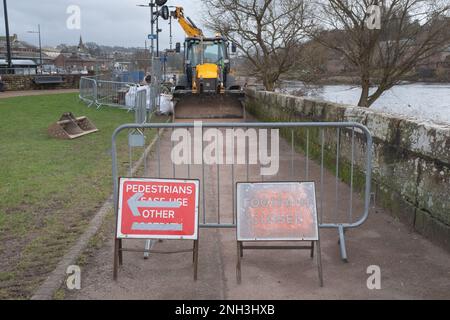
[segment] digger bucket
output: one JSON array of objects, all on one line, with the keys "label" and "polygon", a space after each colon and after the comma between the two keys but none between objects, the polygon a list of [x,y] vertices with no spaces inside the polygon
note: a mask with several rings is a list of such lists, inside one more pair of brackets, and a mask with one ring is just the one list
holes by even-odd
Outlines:
[{"label": "digger bucket", "polygon": [[85,116],[76,118],[72,113],[65,113],[61,116],[60,120],[54,123],[48,128],[48,132],[50,136],[61,139],[74,139],[92,133],[99,131],[92,122]]},{"label": "digger bucket", "polygon": [[206,93],[198,94],[184,93],[174,93],[174,99],[175,103],[173,116],[174,120],[179,119],[245,119],[245,111],[243,105],[243,94],[239,92],[238,93],[212,94]]}]

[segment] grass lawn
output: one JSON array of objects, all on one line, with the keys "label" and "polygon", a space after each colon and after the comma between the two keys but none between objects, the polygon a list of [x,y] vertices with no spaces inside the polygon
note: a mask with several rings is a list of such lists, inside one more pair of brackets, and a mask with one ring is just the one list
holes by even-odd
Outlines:
[{"label": "grass lawn", "polygon": [[[28,299],[37,287],[55,267],[57,263],[82,232],[95,213],[112,192],[111,163],[110,153],[112,132],[118,125],[134,121],[134,115],[125,111],[106,107],[99,110],[89,108],[78,100],[77,94],[54,95],[11,98],[0,100],[0,299]],[[47,136],[47,127],[53,122],[59,119],[62,113],[72,111],[76,116],[87,115],[100,131],[74,140],[58,140]],[[126,134],[122,134],[119,145],[120,161],[123,172],[128,168]],[[140,152],[134,152],[137,158]]]}]

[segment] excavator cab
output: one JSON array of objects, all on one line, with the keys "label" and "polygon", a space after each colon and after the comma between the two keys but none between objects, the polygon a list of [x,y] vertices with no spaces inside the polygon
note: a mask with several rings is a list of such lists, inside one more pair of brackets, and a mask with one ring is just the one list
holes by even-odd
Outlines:
[{"label": "excavator cab", "polygon": [[184,54],[185,76],[177,86],[176,90],[192,90],[192,93],[224,93],[226,88],[227,80],[227,76],[230,70],[230,62],[228,54],[228,42],[222,37],[214,38],[187,38],[184,45]]}]

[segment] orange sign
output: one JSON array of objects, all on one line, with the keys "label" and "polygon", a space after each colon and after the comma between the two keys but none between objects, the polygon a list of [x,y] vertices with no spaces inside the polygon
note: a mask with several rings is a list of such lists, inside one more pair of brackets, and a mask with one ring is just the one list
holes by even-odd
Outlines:
[{"label": "orange sign", "polygon": [[237,183],[237,241],[282,241],[286,240],[299,241],[305,240],[312,241],[318,240],[318,224],[316,203],[315,186],[313,182],[279,182],[271,183]]},{"label": "orange sign", "polygon": [[157,179],[133,178],[121,178],[119,185],[118,219],[117,228],[117,238],[139,238],[150,239],[154,238],[169,239],[189,239],[194,240],[198,239],[198,216],[199,180],[179,180]]}]

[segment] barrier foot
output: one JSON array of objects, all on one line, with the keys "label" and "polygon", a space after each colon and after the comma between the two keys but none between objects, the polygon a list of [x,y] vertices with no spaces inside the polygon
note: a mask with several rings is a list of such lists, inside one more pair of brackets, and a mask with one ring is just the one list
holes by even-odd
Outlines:
[{"label": "barrier foot", "polygon": [[194,242],[194,281],[197,281],[198,267],[198,260],[199,246],[199,242],[200,241],[196,240]]},{"label": "barrier foot", "polygon": [[145,248],[146,252],[144,252],[144,258],[146,261],[149,257],[149,252],[153,245],[152,240],[146,240],[145,244]]},{"label": "barrier foot", "polygon": [[241,260],[242,244],[241,242],[237,242],[237,257],[236,274],[236,279],[238,284],[241,284]]},{"label": "barrier foot", "polygon": [[[317,260],[318,274],[320,288],[324,286],[323,277],[322,260],[321,253],[320,238],[317,242],[316,240],[316,251],[317,249],[316,258]],[[314,242],[312,242],[312,249],[314,246]]]},{"label": "barrier foot", "polygon": [[119,250],[118,255],[118,260],[119,266],[123,265],[123,260],[122,243],[122,239],[119,239],[118,242],[118,246]]},{"label": "barrier foot", "polygon": [[345,238],[345,231],[343,226],[341,225],[340,224],[338,228],[339,232],[339,241],[341,256],[342,259],[346,264],[348,261],[346,249]]},{"label": "barrier foot", "polygon": [[119,251],[120,241],[119,239],[115,239],[114,252],[113,272],[113,280],[116,281],[118,277],[119,259],[120,249]]}]

